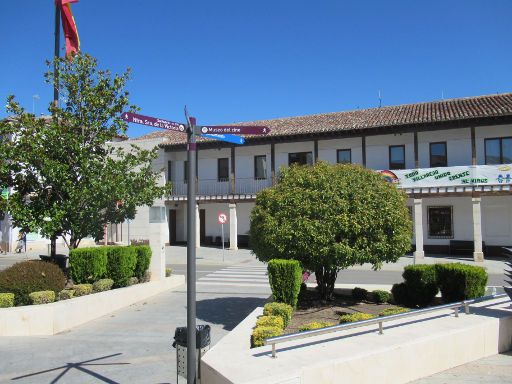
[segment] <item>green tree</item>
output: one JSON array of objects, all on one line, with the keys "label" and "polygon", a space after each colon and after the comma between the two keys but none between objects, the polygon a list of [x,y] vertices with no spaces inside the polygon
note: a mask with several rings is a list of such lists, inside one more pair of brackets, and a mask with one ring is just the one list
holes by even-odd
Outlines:
[{"label": "green tree", "polygon": [[[129,76],[129,70],[122,74],[112,76],[108,70],[99,70],[95,59],[86,54],[77,54],[72,60],[57,58],[57,86],[65,101],[61,107],[50,104],[49,109],[51,116],[37,117],[25,111],[15,100],[14,96],[8,96],[6,111],[12,116],[0,122],[0,171],[0,185],[13,187],[13,192],[7,200],[1,199],[2,208],[9,212],[15,225],[25,232],[39,232],[44,236],[53,239],[62,235],[70,249],[76,248],[84,237],[102,238],[103,225],[108,222],[118,223],[135,215],[137,206],[151,205],[155,198],[161,197],[169,192],[170,185],[159,185],[159,172],[152,170],[152,161],[157,157],[157,148],[146,150],[133,145],[126,151],[111,144],[126,130],[127,124],[120,118],[123,111],[137,111],[136,106],[129,105],[128,94],[124,89]],[[53,66],[48,62],[49,71],[45,75],[46,83],[54,85]]]},{"label": "green tree", "polygon": [[371,263],[375,270],[380,268],[384,262],[394,262],[410,249],[412,233],[405,193],[386,181],[376,172],[352,165],[331,165],[322,161],[313,166],[293,166],[282,170],[277,185],[258,193],[255,207],[251,213],[250,234],[251,246],[258,259],[267,262],[274,258],[298,260],[304,267],[315,272],[320,294],[323,299],[331,299],[337,274],[342,269],[358,264]]}]

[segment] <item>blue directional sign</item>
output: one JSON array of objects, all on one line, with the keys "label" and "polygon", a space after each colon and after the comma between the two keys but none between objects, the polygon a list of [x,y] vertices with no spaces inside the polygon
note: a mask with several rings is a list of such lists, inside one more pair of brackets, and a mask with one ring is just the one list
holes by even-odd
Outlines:
[{"label": "blue directional sign", "polygon": [[237,144],[243,144],[245,143],[245,139],[243,137],[235,135],[227,134],[205,134],[201,133],[201,136],[204,137],[213,139],[232,143]]}]

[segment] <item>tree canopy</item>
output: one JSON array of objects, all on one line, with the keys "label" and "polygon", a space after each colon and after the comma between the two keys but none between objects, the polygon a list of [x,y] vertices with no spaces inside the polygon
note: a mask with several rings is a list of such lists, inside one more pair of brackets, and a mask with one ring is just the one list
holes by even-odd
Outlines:
[{"label": "tree canopy", "polygon": [[[46,237],[63,236],[69,247],[74,249],[84,237],[102,238],[103,225],[108,222],[118,223],[135,215],[137,206],[148,205],[169,192],[171,185],[159,185],[159,171],[152,168],[152,161],[157,157],[157,148],[146,150],[132,145],[129,151],[114,147],[113,142],[126,131],[127,124],[121,119],[121,112],[138,110],[135,106],[129,104],[128,93],[124,88],[130,72],[112,76],[108,70],[99,70],[95,59],[86,54],[77,54],[72,60],[57,58],[57,85],[64,101],[61,106],[49,105],[50,116],[38,117],[25,111],[11,94],[7,100],[7,112],[12,115],[0,123],[0,185],[11,187],[12,193],[7,200],[0,198],[0,210],[6,210],[12,216],[13,224],[25,232],[37,232]],[[49,71],[45,75],[46,83],[54,86],[53,66],[48,62]]]},{"label": "tree canopy", "polygon": [[268,261],[275,258],[299,260],[304,268],[315,271],[321,294],[324,298],[330,298],[338,271],[357,264],[369,263],[378,270],[384,262],[394,262],[411,248],[412,226],[407,207],[405,193],[383,179],[377,172],[355,165],[331,164],[320,162],[312,166],[293,166],[282,170],[277,184],[258,193],[255,207],[251,213],[250,238],[253,251],[259,260]]}]

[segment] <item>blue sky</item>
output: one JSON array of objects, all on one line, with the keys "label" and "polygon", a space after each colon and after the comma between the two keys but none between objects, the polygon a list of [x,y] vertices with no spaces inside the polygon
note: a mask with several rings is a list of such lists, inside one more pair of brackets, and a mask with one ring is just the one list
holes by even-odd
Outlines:
[{"label": "blue sky", "polygon": [[[376,107],[380,89],[383,105],[402,104],[451,98],[512,91],[512,0],[437,0],[421,1],[261,0],[257,1],[215,0],[165,0],[81,0],[72,6],[81,39],[82,50],[98,58],[101,67],[120,72],[130,66],[134,74],[128,85],[132,102],[142,108],[140,113],[182,122],[185,103],[200,124],[216,124]],[[44,83],[45,60],[53,56],[54,9],[52,0],[11,1],[0,0],[0,40],[3,54],[0,63],[0,98],[13,94],[31,112],[35,100],[35,113],[45,112],[52,97],[52,88]],[[128,136],[135,137],[150,131],[149,127],[130,125]]]}]

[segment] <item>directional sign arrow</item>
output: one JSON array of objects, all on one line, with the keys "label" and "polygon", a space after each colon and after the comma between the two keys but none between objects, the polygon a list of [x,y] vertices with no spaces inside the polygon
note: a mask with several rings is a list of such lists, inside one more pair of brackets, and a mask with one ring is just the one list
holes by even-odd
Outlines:
[{"label": "directional sign arrow", "polygon": [[270,129],[265,126],[196,126],[196,134],[240,134],[261,135],[265,135],[270,133]]},{"label": "directional sign arrow", "polygon": [[185,133],[186,129],[185,125],[180,123],[170,121],[163,119],[152,117],[142,115],[129,112],[126,112],[121,115],[122,119],[128,122],[137,124],[146,125],[157,128],[167,129],[168,130],[177,131]]},{"label": "directional sign arrow", "polygon": [[237,144],[244,144],[246,140],[242,137],[234,135],[226,134],[202,134],[201,132],[201,136],[204,137],[213,139],[232,143]]}]

